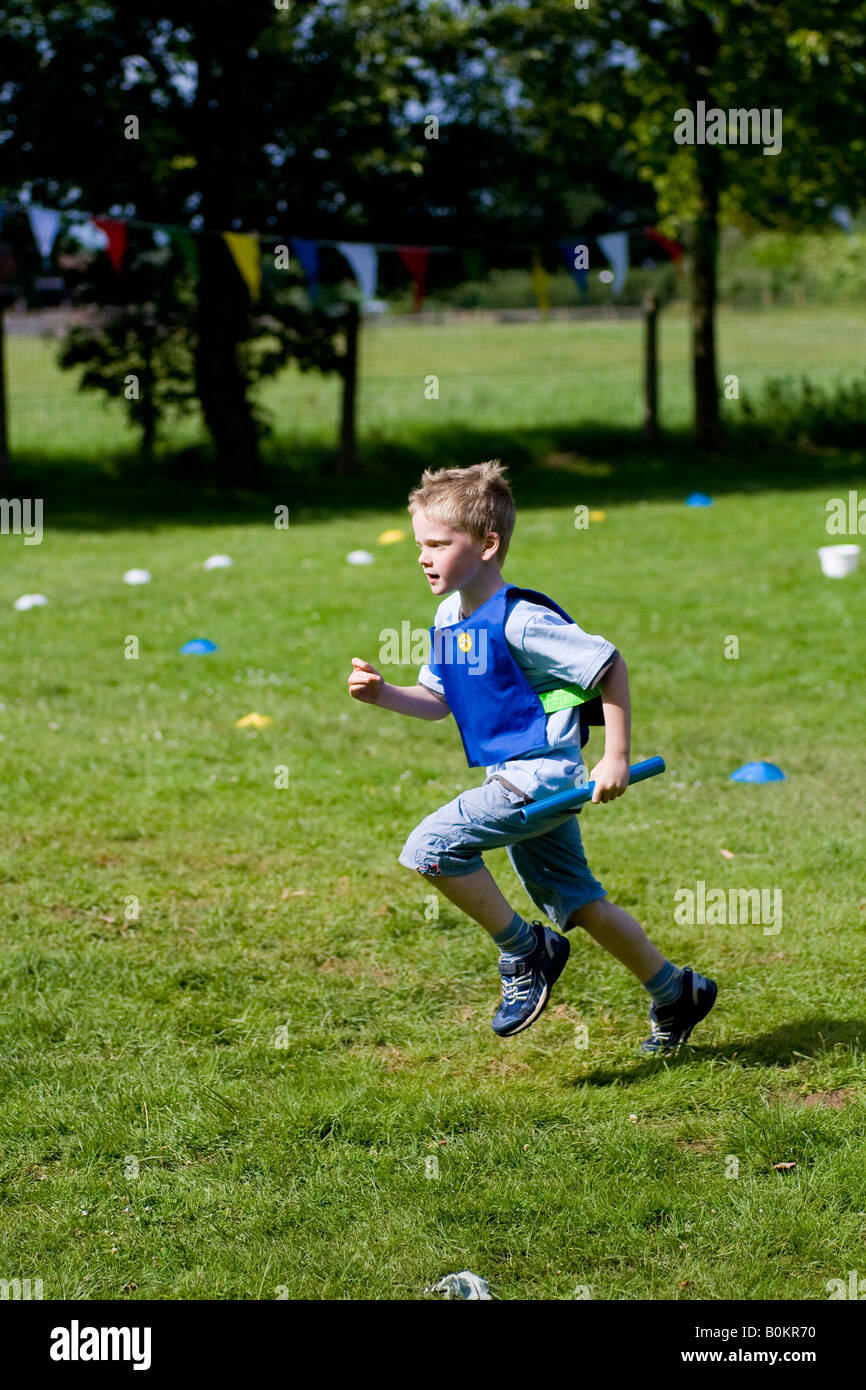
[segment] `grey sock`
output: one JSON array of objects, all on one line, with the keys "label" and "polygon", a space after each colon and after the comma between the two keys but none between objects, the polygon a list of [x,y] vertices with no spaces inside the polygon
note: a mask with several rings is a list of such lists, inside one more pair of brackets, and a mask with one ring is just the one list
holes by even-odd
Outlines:
[{"label": "grey sock", "polygon": [[523,919],[516,911],[510,924],[499,933],[491,937],[498,947],[501,954],[517,957],[528,955],[535,949],[536,943],[535,934],[530,924]]}]

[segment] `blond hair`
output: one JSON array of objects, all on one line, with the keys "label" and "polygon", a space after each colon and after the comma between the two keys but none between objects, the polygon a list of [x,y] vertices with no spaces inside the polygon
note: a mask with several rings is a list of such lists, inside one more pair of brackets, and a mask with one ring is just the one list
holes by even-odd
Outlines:
[{"label": "blond hair", "polygon": [[419,508],[436,520],[456,530],[462,530],[476,540],[482,540],[491,530],[499,535],[499,547],[495,558],[500,565],[504,562],[515,525],[516,516],[514,500],[500,460],[496,459],[467,467],[424,471],[419,485],[409,494],[408,509],[412,516]]}]

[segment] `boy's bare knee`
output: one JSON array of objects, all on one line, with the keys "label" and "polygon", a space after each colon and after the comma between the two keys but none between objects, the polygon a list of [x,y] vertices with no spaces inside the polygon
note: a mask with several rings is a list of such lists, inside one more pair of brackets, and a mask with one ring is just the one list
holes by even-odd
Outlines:
[{"label": "boy's bare knee", "polygon": [[603,921],[607,914],[608,902],[606,898],[598,898],[574,910],[568,918],[568,927],[579,926],[583,928],[589,928]]}]

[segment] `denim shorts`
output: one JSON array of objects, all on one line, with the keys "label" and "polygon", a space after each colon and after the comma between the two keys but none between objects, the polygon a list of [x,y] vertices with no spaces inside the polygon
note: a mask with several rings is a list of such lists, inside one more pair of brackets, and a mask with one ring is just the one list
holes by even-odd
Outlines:
[{"label": "denim shorts", "polygon": [[483,867],[482,850],[504,847],[515,871],[531,900],[557,926],[564,928],[572,911],[606,895],[606,891],[590,872],[583,849],[576,812],[556,813],[527,826],[518,814],[526,799],[516,790],[511,790],[491,774],[481,786],[467,790],[427,817],[411,833],[399,856],[399,863],[420,873],[445,876],[466,875]]}]

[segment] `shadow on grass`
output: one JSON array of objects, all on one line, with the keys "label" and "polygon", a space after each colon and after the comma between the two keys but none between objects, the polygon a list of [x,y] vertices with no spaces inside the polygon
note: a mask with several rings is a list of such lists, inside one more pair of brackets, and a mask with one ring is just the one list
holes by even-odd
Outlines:
[{"label": "shadow on grass", "polygon": [[77,530],[147,529],[168,524],[216,525],[258,523],[278,505],[288,506],[292,521],[313,521],[364,510],[401,510],[424,468],[461,467],[496,456],[508,465],[519,507],[607,506],[636,501],[682,501],[693,489],[713,494],[822,487],[839,491],[866,475],[866,456],[858,450],[771,447],[744,432],[731,438],[724,452],[716,456],[697,450],[685,434],[673,434],[651,447],[632,431],[601,427],[551,425],[545,428],[482,430],[460,425],[406,430],[402,437],[384,440],[373,430],[359,441],[357,474],[335,475],[333,450],[327,446],[271,438],[263,443],[263,474],[245,487],[224,488],[215,484],[213,462],[205,448],[162,453],[149,465],[133,452],[97,460],[19,455],[2,487],[6,496],[43,498],[46,525]]},{"label": "shadow on grass", "polygon": [[598,1069],[569,1083],[575,1087],[584,1086],[632,1085],[656,1075],[662,1066],[672,1069],[708,1061],[724,1062],[745,1067],[753,1066],[787,1068],[803,1060],[818,1060],[829,1055],[839,1046],[848,1054],[866,1035],[866,1019],[842,1020],[816,1015],[785,1024],[767,1033],[717,1046],[686,1043],[672,1058],[650,1058],[626,1069]]}]

